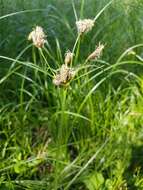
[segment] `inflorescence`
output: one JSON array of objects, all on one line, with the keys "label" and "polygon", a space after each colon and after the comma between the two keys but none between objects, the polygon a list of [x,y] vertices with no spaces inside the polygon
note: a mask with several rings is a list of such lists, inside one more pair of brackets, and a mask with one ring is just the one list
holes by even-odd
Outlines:
[{"label": "inflorescence", "polygon": [[[65,57],[64,62],[61,67],[57,70],[56,74],[54,74],[53,79],[53,84],[56,86],[61,86],[65,85],[72,80],[75,76],[78,70],[79,69],[76,69],[71,66],[73,61],[74,56],[74,52],[72,52],[69,50],[65,53]],[[46,36],[44,32],[42,27],[38,26],[36,26],[30,34],[29,33],[28,40],[32,41],[34,46],[38,48],[43,48],[46,41]],[[94,20],[90,19],[84,19],[82,20],[76,21],[76,25],[78,34],[80,36],[87,33],[92,30],[92,29],[94,26]],[[99,43],[99,44],[93,52],[87,57],[86,62],[99,59],[102,54],[104,47],[104,45]]]}]

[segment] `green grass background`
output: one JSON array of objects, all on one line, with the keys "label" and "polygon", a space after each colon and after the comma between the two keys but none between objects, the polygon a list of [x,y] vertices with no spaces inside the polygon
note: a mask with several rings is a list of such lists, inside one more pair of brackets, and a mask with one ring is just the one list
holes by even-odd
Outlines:
[{"label": "green grass background", "polygon": [[[82,69],[68,87],[64,88],[57,88],[52,84],[52,80],[48,75],[48,69],[40,51],[35,48],[30,46],[27,40],[27,36],[34,26],[39,25],[43,27],[49,44],[43,52],[50,65],[53,69],[57,69],[63,62],[65,50],[72,49],[77,36],[73,6],[75,7],[78,18],[94,18],[98,13],[110,0],[40,0],[27,1],[25,0],[0,0],[0,190],[6,190],[10,189],[21,190],[25,189],[32,190],[126,190],[143,190],[143,184],[143,79],[142,75],[143,63],[142,59],[143,55],[143,0],[114,0],[111,4],[96,21],[94,29],[88,34],[83,37],[76,50],[76,55],[78,59],[74,62],[74,67],[82,67],[86,58],[94,49],[99,42],[106,44],[104,52],[100,60],[89,63],[90,67]],[[125,50],[135,45],[134,54],[124,54]],[[17,13],[14,15],[7,15],[11,13]]]}]

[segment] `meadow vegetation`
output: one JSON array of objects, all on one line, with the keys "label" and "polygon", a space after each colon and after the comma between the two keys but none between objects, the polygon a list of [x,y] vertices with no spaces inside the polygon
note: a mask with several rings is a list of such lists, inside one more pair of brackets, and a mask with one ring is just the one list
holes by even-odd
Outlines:
[{"label": "meadow vegetation", "polygon": [[[58,0],[35,0],[31,1],[11,0],[0,0],[0,190],[106,190],[143,190],[143,34],[143,0],[138,0]],[[85,19],[92,19],[85,22],[86,26],[78,21],[85,21]],[[89,22],[94,20],[94,23]]]}]

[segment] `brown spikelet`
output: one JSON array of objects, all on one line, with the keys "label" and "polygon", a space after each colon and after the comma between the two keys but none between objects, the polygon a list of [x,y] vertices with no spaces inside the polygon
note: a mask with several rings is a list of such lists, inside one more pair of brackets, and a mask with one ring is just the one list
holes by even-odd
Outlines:
[{"label": "brown spikelet", "polygon": [[59,71],[55,76],[53,80],[53,84],[57,86],[59,86],[64,85],[68,82],[75,76],[76,72],[74,69],[69,67],[65,64],[63,64],[60,69]]},{"label": "brown spikelet", "polygon": [[88,56],[87,60],[95,60],[99,58],[100,58],[100,57],[102,54],[103,50],[105,46],[103,44],[99,44],[99,45],[95,50],[95,51]]},{"label": "brown spikelet", "polygon": [[74,55],[71,51],[68,50],[65,55],[65,64],[67,65],[71,63]]}]

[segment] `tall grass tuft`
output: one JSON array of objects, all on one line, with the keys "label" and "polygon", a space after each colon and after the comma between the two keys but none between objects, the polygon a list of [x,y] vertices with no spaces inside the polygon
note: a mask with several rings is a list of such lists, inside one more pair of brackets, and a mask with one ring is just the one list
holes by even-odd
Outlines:
[{"label": "tall grass tuft", "polygon": [[93,190],[121,190],[136,189],[143,190],[143,180],[142,166],[143,160],[142,153],[143,93],[143,83],[142,70],[143,66],[142,17],[142,10],[143,4],[141,0],[115,1],[82,0],[78,1],[53,0],[45,1],[18,1],[0,0],[0,49],[0,146],[0,189],[7,189],[56,190],[88,189]]}]

